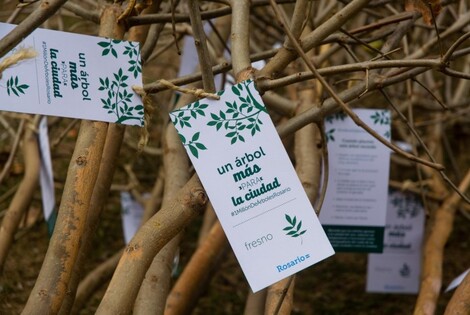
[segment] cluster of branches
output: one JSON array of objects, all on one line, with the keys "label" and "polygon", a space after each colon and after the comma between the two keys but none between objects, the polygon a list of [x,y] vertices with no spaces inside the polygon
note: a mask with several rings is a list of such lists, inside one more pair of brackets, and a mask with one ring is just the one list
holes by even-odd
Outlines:
[{"label": "cluster of branches", "polygon": [[[115,39],[127,39],[141,42],[145,77],[144,92],[159,106],[148,129],[151,141],[141,154],[157,155],[152,193],[146,204],[143,224],[127,246],[82,280],[82,267],[88,256],[101,211],[105,207],[116,167],[120,165],[120,150],[123,143],[129,144],[129,131],[120,125],[82,120],[64,184],[56,225],[40,273],[22,314],[68,314],[77,312],[104,278],[112,277],[96,314],[186,314],[193,308],[215,269],[219,266],[228,245],[197,175],[193,173],[177,133],[166,117],[173,104],[166,80],[177,86],[190,84],[207,92],[215,92],[214,74],[223,74],[226,79],[238,82],[253,77],[294,161],[298,175],[312,203],[319,212],[326,185],[320,185],[321,169],[327,174],[328,167],[323,122],[326,116],[341,110],[396,153],[392,161],[395,165],[408,166],[415,182],[394,173],[390,184],[422,195],[430,216],[424,249],[422,280],[414,314],[434,314],[441,286],[444,247],[450,234],[457,208],[468,217],[469,207],[461,202],[470,183],[470,171],[467,164],[462,166],[449,143],[457,141],[446,136],[457,126],[468,124],[469,119],[470,17],[466,1],[410,1],[405,12],[404,4],[386,0],[316,1],[301,0],[137,1],[106,3],[83,1],[51,0],[16,8],[9,17],[9,23],[23,19],[12,32],[0,40],[0,57],[4,55],[41,24],[56,21],[63,30],[65,20],[77,22],[65,30],[84,28],[88,32]],[[0,232],[0,269],[2,269],[22,217],[28,208],[38,184],[39,154],[34,131],[37,120],[22,116],[9,122],[2,117],[0,121],[11,136],[12,148],[8,161],[13,161],[22,139],[25,173],[4,215]],[[289,314],[292,310],[295,279],[290,277],[257,294],[248,294],[245,314]],[[376,133],[353,113],[352,108],[371,105],[391,109],[393,113],[393,139],[409,142],[413,149],[409,154]],[[175,284],[171,286],[170,267],[183,237],[182,230],[202,213],[204,217],[198,247]],[[201,69],[190,75],[177,77],[179,42],[187,34],[193,36]],[[468,314],[470,302],[469,275],[447,305],[446,314]],[[176,62],[162,69],[158,59],[169,53]],[[174,107],[180,107],[194,100],[192,94],[183,94]],[[251,62],[266,59],[267,65],[260,69],[251,68]],[[126,167],[132,182],[139,182],[130,165]],[[11,163],[6,163],[0,181],[8,175]],[[209,23],[212,29],[209,34],[204,33],[203,23]],[[137,184],[127,188],[138,194]],[[61,135],[53,146],[64,140]]]}]

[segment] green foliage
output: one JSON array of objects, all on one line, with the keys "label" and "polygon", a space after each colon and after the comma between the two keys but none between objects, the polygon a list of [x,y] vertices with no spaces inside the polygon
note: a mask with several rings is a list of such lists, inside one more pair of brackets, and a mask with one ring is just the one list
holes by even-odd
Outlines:
[{"label": "green foliage", "polygon": [[142,117],[144,113],[144,108],[142,105],[130,106],[131,101],[134,94],[129,91],[126,81],[129,77],[123,73],[122,69],[120,68],[117,73],[113,74],[115,80],[110,80],[108,77],[99,79],[100,84],[99,91],[106,91],[107,95],[107,98],[100,98],[104,109],[110,114],[116,114],[116,123],[121,123],[126,120],[133,119],[141,120],[140,121],[142,125],[143,123]]},{"label": "green foliage", "polygon": [[192,127],[190,123],[190,119],[195,119],[199,116],[205,116],[204,109],[208,108],[208,104],[201,104],[199,100],[195,102],[190,104],[184,108],[176,110],[170,113],[172,121],[175,126],[179,125],[181,128],[188,127]]},{"label": "green foliage", "polygon": [[133,44],[132,42],[128,42],[123,54],[128,55],[131,60],[128,61],[128,62],[130,66],[127,71],[131,72],[134,76],[134,78],[137,78],[138,76],[142,71],[141,65],[141,61],[139,57],[139,49],[138,44]]},{"label": "green foliage", "polygon": [[191,138],[191,141],[187,142],[187,140],[184,136],[179,133],[178,134],[180,138],[181,141],[185,147],[188,147],[192,155],[197,158],[199,157],[199,153],[198,150],[207,150],[207,148],[205,145],[198,141],[200,137],[200,132],[196,132]]},{"label": "green foliage", "polygon": [[18,76],[13,77],[13,76],[8,79],[7,82],[7,93],[10,97],[11,93],[12,93],[19,97],[21,92],[21,94],[25,94],[25,90],[29,88],[29,85],[25,84],[21,84],[20,85]]},{"label": "green foliage", "polygon": [[381,111],[377,111],[370,117],[373,121],[374,124],[387,125],[391,124],[390,123],[390,121],[389,112],[384,110],[383,110]]},{"label": "green foliage", "polygon": [[334,136],[335,128],[333,128],[325,132],[325,137],[327,142],[334,142],[335,140]]},{"label": "green foliage", "polygon": [[344,121],[347,116],[347,114],[342,111],[341,111],[334,114],[328,116],[324,119],[329,123],[331,123],[336,120]]},{"label": "green foliage", "polygon": [[108,41],[102,41],[97,44],[103,48],[102,55],[102,56],[106,56],[110,54],[116,58],[118,58],[118,56],[117,52],[114,48],[114,44],[117,44],[122,42],[119,40],[108,39]]},{"label": "green foliage", "polygon": [[226,108],[224,111],[220,110],[218,114],[211,113],[212,120],[209,121],[207,125],[215,127],[217,131],[222,128],[227,131],[225,137],[230,138],[231,144],[235,144],[238,141],[245,142],[244,134],[248,133],[253,137],[257,132],[261,131],[260,125],[264,123],[258,118],[261,113],[266,112],[266,108],[253,97],[249,89],[249,85],[253,82],[246,81],[231,87],[232,92],[238,97],[238,101],[229,102],[225,102]]},{"label": "green foliage", "polygon": [[295,215],[292,219],[289,215],[285,214],[285,218],[286,220],[289,224],[287,227],[283,228],[283,231],[287,231],[286,235],[296,238],[306,233],[306,230],[301,230],[302,226],[302,222],[300,219],[297,223],[297,219]]}]

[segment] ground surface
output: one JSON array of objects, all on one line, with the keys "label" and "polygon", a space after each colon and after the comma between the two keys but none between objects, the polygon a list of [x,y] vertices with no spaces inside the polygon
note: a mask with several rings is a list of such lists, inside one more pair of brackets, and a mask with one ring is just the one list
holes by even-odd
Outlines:
[{"label": "ground surface", "polygon": [[[386,294],[374,294],[364,293],[367,258],[367,254],[340,253],[322,262],[301,272],[297,278],[293,314],[356,314],[411,314],[415,301],[416,295]],[[39,221],[15,243],[8,259],[5,271],[0,281],[0,314],[11,315],[20,313],[33,286],[47,248],[48,238],[46,225]],[[194,314],[242,314],[247,293],[249,289],[233,255],[230,250],[222,264],[222,268],[215,275],[207,292],[200,301]],[[443,283],[445,287],[456,276],[469,267],[470,255],[470,242],[468,235],[469,221],[458,214],[455,229],[446,248]],[[120,230],[121,226],[118,209],[106,209],[101,226],[97,233],[100,240],[96,242],[86,270],[90,270],[117,250],[123,246]],[[96,293],[81,314],[93,314],[104,290],[105,284],[102,290]],[[194,241],[187,239],[182,248],[182,261],[185,262],[194,248]],[[440,299],[437,314],[442,313],[452,293],[442,293]],[[191,229],[197,230],[198,220],[186,234],[191,235]]]}]

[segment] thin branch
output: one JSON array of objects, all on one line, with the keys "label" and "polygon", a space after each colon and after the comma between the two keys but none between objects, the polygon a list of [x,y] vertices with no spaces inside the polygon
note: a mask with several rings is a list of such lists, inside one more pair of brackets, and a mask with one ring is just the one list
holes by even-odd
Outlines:
[{"label": "thin branch", "polygon": [[189,12],[193,34],[194,42],[198,56],[201,72],[202,76],[203,88],[210,93],[215,93],[216,90],[214,82],[214,78],[211,67],[211,61],[206,38],[201,18],[201,12],[200,14],[199,4],[197,0],[189,0],[188,4],[189,8]]},{"label": "thin branch", "polygon": [[10,149],[10,153],[7,160],[4,165],[2,170],[0,174],[0,184],[1,184],[7,175],[10,170],[12,164],[15,156],[19,147],[20,141],[22,137],[25,121],[26,120],[22,119],[19,125],[12,146],[12,148]]},{"label": "thin branch", "polygon": [[51,0],[49,1],[45,1],[16,27],[0,40],[0,57],[2,57],[16,46],[22,39],[26,37],[56,12],[68,0]]},{"label": "thin branch", "polygon": [[99,13],[96,11],[96,7],[94,10],[87,9],[89,8],[84,8],[83,4],[78,4],[70,1],[63,5],[64,9],[69,11],[84,19],[92,22],[99,25],[100,19]]}]

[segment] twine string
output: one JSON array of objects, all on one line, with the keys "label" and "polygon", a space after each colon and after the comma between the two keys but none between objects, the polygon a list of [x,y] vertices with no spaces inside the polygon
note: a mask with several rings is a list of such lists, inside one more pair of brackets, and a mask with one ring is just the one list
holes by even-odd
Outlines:
[{"label": "twine string", "polygon": [[0,63],[0,80],[2,77],[3,71],[20,62],[27,59],[31,59],[36,57],[37,56],[37,52],[32,48],[21,48],[13,54],[3,59]]},{"label": "twine string", "polygon": [[182,87],[177,86],[172,83],[171,82],[164,79],[160,79],[159,82],[160,83],[166,87],[174,91],[178,91],[185,94],[190,94],[195,96],[199,98],[204,98],[204,97],[216,100],[220,100],[220,96],[216,94],[207,92],[202,89],[190,89]]},{"label": "twine string", "polygon": [[149,96],[141,86],[134,85],[132,88],[136,94],[138,94],[142,99],[143,104],[144,108],[144,125],[141,129],[141,133],[140,138],[138,144],[138,152],[142,152],[145,146],[147,145],[149,137],[149,129],[151,117],[153,113],[154,109],[151,100]]}]

